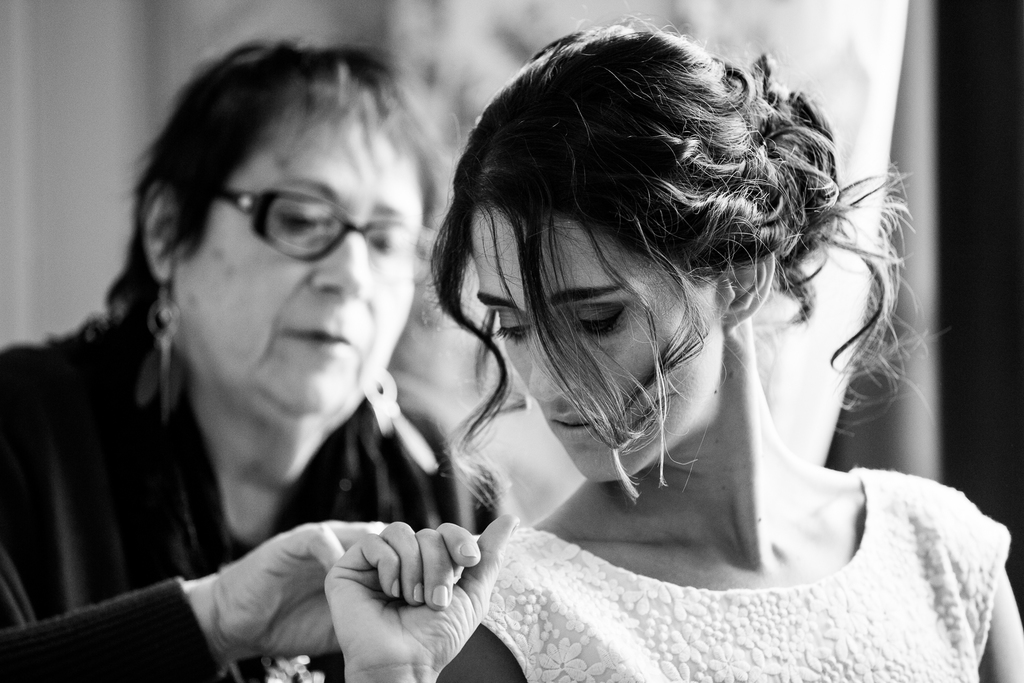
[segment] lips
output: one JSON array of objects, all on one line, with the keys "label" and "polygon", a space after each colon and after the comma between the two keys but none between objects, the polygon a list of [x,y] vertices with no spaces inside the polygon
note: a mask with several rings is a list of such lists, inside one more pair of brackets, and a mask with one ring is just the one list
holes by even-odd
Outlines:
[{"label": "lips", "polygon": [[300,332],[300,336],[306,336],[312,339],[326,343],[350,343],[348,339],[344,336],[325,331],[309,331],[304,333]]},{"label": "lips", "polygon": [[579,418],[571,417],[563,417],[561,418],[552,418],[551,422],[555,423],[567,428],[580,428],[589,426],[589,423],[579,420]]},{"label": "lips", "polygon": [[285,334],[290,337],[319,344],[347,344],[351,346],[352,342],[348,337],[344,335],[325,330],[288,330]]}]

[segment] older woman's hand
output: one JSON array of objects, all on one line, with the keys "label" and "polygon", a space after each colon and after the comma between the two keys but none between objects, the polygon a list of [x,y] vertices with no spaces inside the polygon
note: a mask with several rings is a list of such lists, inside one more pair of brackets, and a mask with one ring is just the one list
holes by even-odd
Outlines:
[{"label": "older woman's hand", "polygon": [[367,537],[351,548],[329,572],[325,586],[337,637],[346,658],[346,680],[355,683],[365,681],[433,681],[465,644],[485,615],[501,563],[504,548],[519,522],[515,517],[506,514],[492,523],[477,540],[463,528],[450,524],[414,533],[406,524],[392,524],[377,536]]},{"label": "older woman's hand", "polygon": [[221,664],[260,654],[288,656],[339,651],[323,592],[324,578],[328,570],[344,555],[345,549],[368,535],[375,534],[385,527],[380,523],[332,522],[304,524],[272,538],[216,574],[194,581],[185,582],[185,590],[215,659]]}]

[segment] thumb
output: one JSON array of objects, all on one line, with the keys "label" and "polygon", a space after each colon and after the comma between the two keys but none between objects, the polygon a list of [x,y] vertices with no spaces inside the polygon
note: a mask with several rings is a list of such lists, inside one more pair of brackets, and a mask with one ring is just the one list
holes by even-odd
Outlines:
[{"label": "thumb", "polygon": [[481,618],[490,598],[490,594],[497,579],[502,563],[506,546],[519,524],[519,519],[514,515],[506,514],[493,521],[479,537],[477,543],[481,553],[481,558],[478,564],[464,570],[458,584],[469,596]]},{"label": "thumb", "polygon": [[347,549],[369,534],[380,534],[386,526],[383,522],[346,522],[333,520],[323,522],[334,534],[340,542],[342,547]]},{"label": "thumb", "polygon": [[317,560],[326,572],[330,570],[333,566],[344,554],[344,548],[329,524],[325,523],[311,524],[306,537],[307,549]]}]

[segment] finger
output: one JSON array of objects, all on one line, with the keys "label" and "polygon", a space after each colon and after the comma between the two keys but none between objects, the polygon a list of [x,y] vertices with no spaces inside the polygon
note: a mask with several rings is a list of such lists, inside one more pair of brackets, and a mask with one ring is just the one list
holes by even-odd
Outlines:
[{"label": "finger", "polygon": [[326,572],[344,555],[344,550],[333,531],[323,524],[317,523],[307,523],[280,534],[266,542],[250,553],[259,555],[264,558],[273,557],[289,566],[308,566],[310,556],[315,558]]},{"label": "finger", "polygon": [[319,562],[325,571],[329,570],[344,554],[344,548],[333,530],[325,523],[311,525],[307,536],[308,550]]},{"label": "finger", "polygon": [[393,548],[378,535],[368,535],[345,553],[337,563],[330,573],[341,575],[353,572],[360,582],[373,590],[378,590],[391,597],[401,597],[393,592],[393,588],[400,576],[400,558]]},{"label": "finger", "polygon": [[446,523],[438,527],[437,531],[443,539],[452,560],[460,567],[467,567],[476,565],[480,559],[480,551],[475,538],[469,531],[455,524]]},{"label": "finger", "polygon": [[513,515],[506,514],[493,521],[479,537],[477,542],[481,552],[481,561],[473,567],[465,569],[457,588],[463,590],[470,596],[478,617],[482,618],[503,561],[505,549],[509,540],[519,524],[519,519]]},{"label": "finger", "polygon": [[427,605],[436,610],[442,610],[450,604],[455,580],[454,571],[456,566],[451,557],[444,539],[437,530],[425,529],[416,533],[422,563],[424,598]]},{"label": "finger", "polygon": [[419,545],[416,536],[411,527],[407,524],[398,522],[388,525],[380,534],[380,538],[387,542],[397,553],[400,559],[400,576],[398,580],[399,585],[393,586],[390,594],[403,597],[410,604],[419,605],[423,603],[422,569]]},{"label": "finger", "polygon": [[387,526],[381,522],[346,522],[334,520],[329,520],[322,523],[329,527],[345,549],[353,545],[363,537],[369,534],[378,534]]}]

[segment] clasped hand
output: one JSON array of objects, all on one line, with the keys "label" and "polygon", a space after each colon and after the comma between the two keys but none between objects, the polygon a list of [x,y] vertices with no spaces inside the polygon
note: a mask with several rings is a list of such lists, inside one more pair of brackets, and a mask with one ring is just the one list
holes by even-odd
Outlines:
[{"label": "clasped hand", "polygon": [[486,613],[506,545],[519,521],[507,514],[494,521],[478,539],[461,527],[447,523],[434,530],[413,531],[406,523],[392,523],[378,535],[366,536],[347,551],[328,572],[325,588],[336,635],[345,657],[346,681],[356,683],[367,681],[432,681],[468,641]]},{"label": "clasped hand", "polygon": [[331,522],[303,525],[272,538],[216,574],[184,583],[186,592],[215,659],[221,664],[261,654],[286,656],[344,651],[347,680],[431,680],[460,651],[485,614],[504,548],[518,521],[507,514],[492,523],[478,539],[463,528],[451,524],[414,533],[407,524]]},{"label": "clasped hand", "polygon": [[272,538],[217,573],[197,580],[185,582],[184,589],[215,659],[222,665],[240,659],[263,654],[281,656],[304,654],[312,655],[339,651],[331,624],[331,617],[323,593],[324,575],[344,553],[344,549],[384,528],[382,523],[336,522],[303,524]]}]

